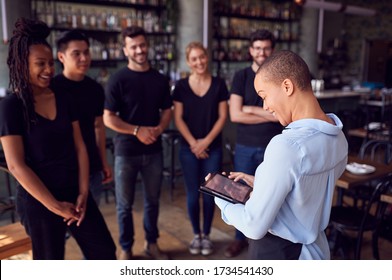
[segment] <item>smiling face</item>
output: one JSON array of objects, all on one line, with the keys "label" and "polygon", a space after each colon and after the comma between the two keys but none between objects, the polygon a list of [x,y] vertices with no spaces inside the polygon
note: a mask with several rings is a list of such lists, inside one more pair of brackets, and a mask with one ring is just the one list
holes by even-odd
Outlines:
[{"label": "smiling face", "polygon": [[132,38],[130,37],[126,37],[125,40],[125,45],[123,49],[123,51],[125,55],[128,59],[129,63],[134,64],[136,64],[140,66],[144,66],[148,63],[147,59],[148,51],[148,44],[145,37],[146,36],[140,35]]},{"label": "smiling face", "polygon": [[266,59],[268,57],[272,54],[273,50],[272,46],[272,42],[269,40],[258,40],[253,42],[253,44],[249,47],[249,51],[254,63],[258,64],[257,65],[257,66],[261,66]]},{"label": "smiling face", "polygon": [[72,78],[73,77],[78,80],[84,77],[90,66],[91,61],[91,57],[88,44],[82,40],[75,40],[68,43],[66,48],[63,52],[59,51],[58,53],[58,57],[64,67],[64,74],[68,77]]},{"label": "smiling face", "polygon": [[256,91],[259,96],[263,101],[263,109],[271,113],[283,126],[287,126],[291,121],[291,112],[288,106],[288,102],[287,97],[291,94],[290,81],[286,79],[280,84],[274,82],[267,78],[269,77],[262,72],[266,71],[261,71],[257,73],[254,82],[254,86]]},{"label": "smiling face", "polygon": [[28,63],[29,67],[29,81],[33,89],[33,91],[45,89],[49,87],[50,81],[54,74],[54,61],[52,53],[52,50],[48,47],[44,45],[32,45],[29,49]]},{"label": "smiling face", "polygon": [[192,48],[189,53],[187,57],[187,63],[193,73],[199,74],[203,74],[207,72],[208,66],[208,57],[204,49],[198,48]]}]

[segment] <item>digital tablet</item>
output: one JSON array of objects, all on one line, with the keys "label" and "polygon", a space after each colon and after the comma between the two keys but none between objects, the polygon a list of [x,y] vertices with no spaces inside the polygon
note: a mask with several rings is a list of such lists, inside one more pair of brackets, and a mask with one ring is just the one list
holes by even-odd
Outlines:
[{"label": "digital tablet", "polygon": [[209,179],[201,185],[199,190],[204,193],[221,198],[232,203],[239,203],[244,204],[249,198],[251,191],[252,193],[252,188],[245,184],[240,182],[236,182],[224,175],[219,173],[212,173]]}]

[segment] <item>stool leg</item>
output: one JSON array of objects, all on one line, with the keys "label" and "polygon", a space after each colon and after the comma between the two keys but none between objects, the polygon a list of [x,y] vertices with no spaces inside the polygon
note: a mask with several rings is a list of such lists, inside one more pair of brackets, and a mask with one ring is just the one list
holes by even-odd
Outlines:
[{"label": "stool leg", "polygon": [[173,137],[171,140],[171,163],[170,180],[171,184],[170,191],[170,198],[172,202],[173,200],[173,190],[175,186],[175,181],[174,183],[175,177],[175,145]]}]

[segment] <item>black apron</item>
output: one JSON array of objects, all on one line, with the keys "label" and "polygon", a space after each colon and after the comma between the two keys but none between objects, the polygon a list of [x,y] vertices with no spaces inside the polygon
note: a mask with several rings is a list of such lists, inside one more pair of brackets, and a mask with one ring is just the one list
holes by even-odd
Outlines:
[{"label": "black apron", "polygon": [[249,239],[248,255],[248,259],[255,260],[298,260],[302,249],[302,243],[294,243],[290,241],[274,235],[267,233],[262,239],[256,240]]}]

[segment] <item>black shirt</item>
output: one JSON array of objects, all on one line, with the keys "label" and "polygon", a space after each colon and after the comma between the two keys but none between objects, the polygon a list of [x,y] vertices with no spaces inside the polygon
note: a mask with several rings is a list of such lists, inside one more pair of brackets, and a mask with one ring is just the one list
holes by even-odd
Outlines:
[{"label": "black shirt", "polygon": [[75,105],[78,114],[81,131],[86,147],[89,159],[90,169],[91,174],[96,172],[102,170],[102,164],[96,140],[95,127],[95,118],[103,115],[104,98],[104,91],[101,85],[89,77],[86,76],[82,81],[73,81],[66,78],[62,73],[53,78],[51,86],[54,91],[63,94],[70,94]]},{"label": "black shirt", "polygon": [[[282,126],[277,122],[266,122],[268,123],[252,124],[237,123],[237,143],[247,146],[256,147],[266,147],[271,139],[276,135],[282,133]],[[243,105],[256,106],[263,107],[263,101],[256,93],[254,86],[255,73],[250,66],[235,73],[235,75],[232,83],[231,94],[236,94],[242,96],[243,100]]]},{"label": "black shirt", "polygon": [[[153,69],[143,72],[132,71],[127,66],[116,73],[109,79],[105,93],[105,109],[118,113],[118,116],[124,121],[130,124],[142,126],[156,126],[160,124],[161,111],[167,109],[171,108],[172,104],[168,79],[157,71]],[[161,136],[157,141],[150,145],[146,145],[141,142],[134,136],[130,134],[117,133],[114,140],[115,152],[115,156],[133,156],[145,154],[153,154],[162,151]]]},{"label": "black shirt", "polygon": [[56,94],[56,119],[50,120],[37,114],[37,122],[31,124],[30,131],[27,131],[23,114],[23,109],[21,100],[15,94],[11,94],[0,101],[0,136],[15,135],[20,135],[23,139],[26,164],[33,170],[57,199],[67,192],[75,193],[78,189],[78,165],[73,136],[72,122],[78,119],[70,99],[68,95],[60,94]]},{"label": "black shirt", "polygon": [[[219,104],[220,102],[228,99],[228,91],[224,80],[213,76],[211,84],[206,94],[201,97],[197,96],[192,90],[189,84],[189,78],[182,79],[178,81],[173,92],[173,100],[183,103],[183,119],[191,133],[196,139],[204,138],[212,129],[219,116]],[[221,146],[222,140],[222,136],[220,132],[211,144],[209,148],[213,148]],[[189,145],[183,137],[181,142],[185,145]]]}]

